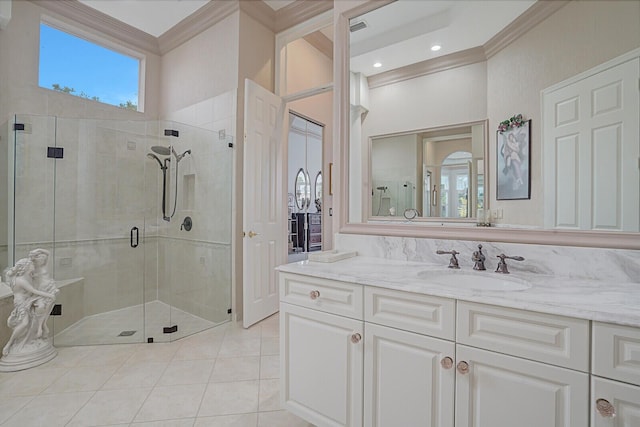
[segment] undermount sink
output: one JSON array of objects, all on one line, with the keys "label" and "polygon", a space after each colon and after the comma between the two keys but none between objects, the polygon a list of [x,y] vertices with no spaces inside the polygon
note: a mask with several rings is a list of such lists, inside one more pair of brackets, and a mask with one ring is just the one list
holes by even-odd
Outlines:
[{"label": "undermount sink", "polygon": [[480,271],[472,273],[462,272],[455,270],[450,270],[446,272],[436,272],[432,270],[418,272],[418,277],[433,284],[455,287],[461,289],[496,291],[519,291],[531,288],[531,283],[521,279],[488,272],[482,272]]}]

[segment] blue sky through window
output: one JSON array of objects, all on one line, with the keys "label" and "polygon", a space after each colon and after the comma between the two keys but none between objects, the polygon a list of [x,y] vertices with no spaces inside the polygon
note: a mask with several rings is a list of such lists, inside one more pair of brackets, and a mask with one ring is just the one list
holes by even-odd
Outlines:
[{"label": "blue sky through window", "polygon": [[58,84],[62,87],[69,87],[75,90],[72,94],[89,98],[98,97],[100,102],[118,106],[130,101],[134,104],[138,105],[138,89],[140,60],[103,47],[78,37],[51,27],[45,24],[40,24],[40,52],[39,85],[44,88],[53,89],[52,84]]}]

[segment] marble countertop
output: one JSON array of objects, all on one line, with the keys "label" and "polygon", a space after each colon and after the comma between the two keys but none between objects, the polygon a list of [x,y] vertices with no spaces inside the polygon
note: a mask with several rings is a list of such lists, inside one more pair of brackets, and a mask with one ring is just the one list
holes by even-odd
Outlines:
[{"label": "marble countertop", "polygon": [[[640,283],[625,283],[560,277],[540,274],[524,273],[516,271],[516,266],[510,267],[511,274],[503,275],[489,271],[475,271],[469,268],[462,270],[451,271],[444,265],[435,265],[417,262],[391,260],[382,258],[359,256],[332,263],[304,261],[278,266],[278,271],[305,275],[391,289],[469,301],[585,319],[640,327]],[[453,274],[477,275],[498,280],[506,276],[510,280],[529,283],[531,287],[527,289],[503,291],[470,289],[438,284],[428,280],[432,275]]]}]

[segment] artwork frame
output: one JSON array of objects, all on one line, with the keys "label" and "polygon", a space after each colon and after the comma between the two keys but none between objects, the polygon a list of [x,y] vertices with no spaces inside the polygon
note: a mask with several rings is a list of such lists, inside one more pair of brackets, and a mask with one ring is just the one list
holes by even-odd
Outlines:
[{"label": "artwork frame", "polygon": [[522,122],[520,126],[512,126],[506,129],[497,131],[496,160],[496,200],[529,200],[531,196],[531,120],[527,120]]}]

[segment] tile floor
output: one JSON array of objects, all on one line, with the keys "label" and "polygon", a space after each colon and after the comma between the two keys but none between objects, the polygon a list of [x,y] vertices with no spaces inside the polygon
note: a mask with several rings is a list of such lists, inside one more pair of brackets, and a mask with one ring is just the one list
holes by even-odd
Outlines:
[{"label": "tile floor", "polygon": [[236,323],[228,323],[171,343],[109,345],[59,348],[58,356],[46,364],[24,371],[0,374],[0,425],[22,427],[90,426],[175,427],[308,427],[312,425],[281,409],[279,402],[279,320],[277,314],[246,330]]}]

